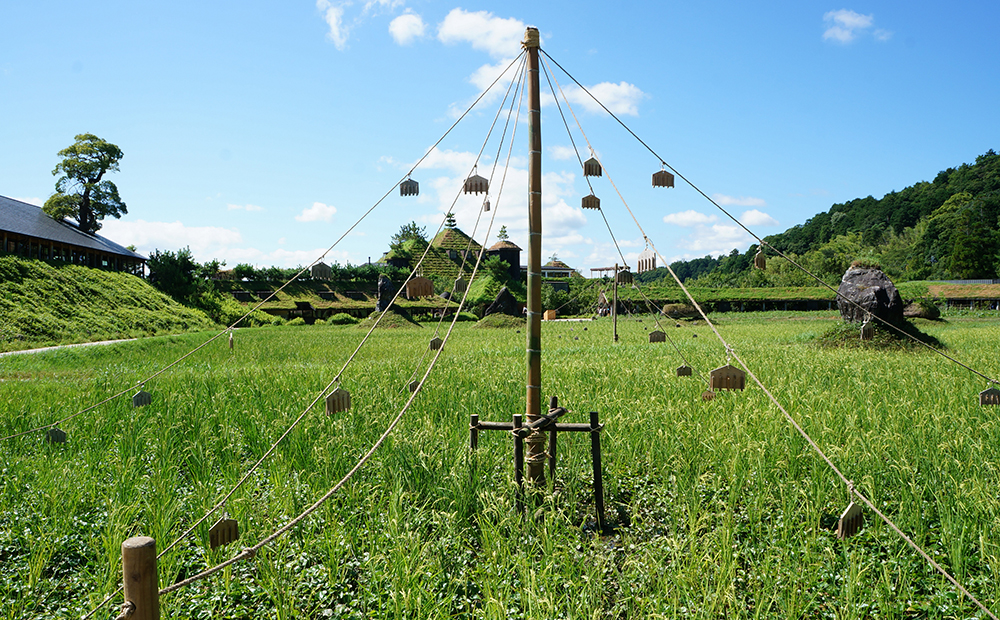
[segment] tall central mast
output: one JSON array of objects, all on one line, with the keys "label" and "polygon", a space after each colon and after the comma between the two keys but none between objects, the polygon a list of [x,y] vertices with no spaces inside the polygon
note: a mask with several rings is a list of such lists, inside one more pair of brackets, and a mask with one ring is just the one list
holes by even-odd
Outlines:
[{"label": "tall central mast", "polygon": [[[529,157],[528,204],[529,240],[527,286],[527,334],[526,353],[527,363],[526,418],[529,424],[539,419],[541,411],[541,298],[542,179],[539,68],[539,33],[537,29],[528,27],[526,31],[523,45],[527,52],[529,99]],[[528,438],[527,478],[530,483],[544,484],[544,473],[546,432],[534,431]]]}]

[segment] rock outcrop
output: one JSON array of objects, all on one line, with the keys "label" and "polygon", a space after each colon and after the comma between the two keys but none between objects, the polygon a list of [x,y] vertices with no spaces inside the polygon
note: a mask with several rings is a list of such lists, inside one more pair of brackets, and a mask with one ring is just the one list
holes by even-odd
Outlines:
[{"label": "rock outcrop", "polygon": [[896,287],[879,268],[852,267],[845,272],[838,290],[838,308],[843,319],[850,323],[863,323],[868,313],[895,325],[901,325],[904,321],[903,313],[904,305]]},{"label": "rock outcrop", "polygon": [[390,305],[398,289],[390,279],[383,274],[379,274],[377,289],[377,311],[382,312],[386,310]]},{"label": "rock outcrop", "polygon": [[498,294],[496,298],[484,312],[484,316],[488,316],[492,314],[500,313],[516,317],[521,315],[519,303],[509,291],[507,287],[503,287]]}]

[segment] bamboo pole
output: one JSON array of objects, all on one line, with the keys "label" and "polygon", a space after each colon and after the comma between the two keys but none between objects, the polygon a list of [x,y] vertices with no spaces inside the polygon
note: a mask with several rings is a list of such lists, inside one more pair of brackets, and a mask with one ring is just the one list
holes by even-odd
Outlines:
[{"label": "bamboo pole", "polygon": [[124,593],[125,602],[135,606],[129,620],[159,620],[160,616],[156,548],[155,540],[149,537],[140,536],[130,538],[122,543],[122,558]]},{"label": "bamboo pole", "polygon": [[613,303],[612,307],[613,327],[613,342],[618,342],[619,339],[617,329],[618,307],[618,274],[619,266],[617,262],[614,269],[613,284]]},{"label": "bamboo pole", "polygon": [[[539,67],[539,34],[537,28],[527,28],[523,44],[526,50],[528,66],[529,114],[529,189],[528,204],[529,236],[527,298],[528,322],[526,350],[527,366],[526,404],[526,421],[530,424],[541,417],[541,294],[542,178]],[[545,441],[545,432],[535,431],[528,438],[527,479],[533,486],[544,485]]]}]

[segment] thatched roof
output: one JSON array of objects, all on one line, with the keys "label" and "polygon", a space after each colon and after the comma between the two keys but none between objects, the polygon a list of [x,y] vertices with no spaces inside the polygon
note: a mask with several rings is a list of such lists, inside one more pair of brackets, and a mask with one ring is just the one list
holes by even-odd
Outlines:
[{"label": "thatched roof", "polygon": [[491,252],[499,250],[510,250],[523,251],[520,247],[513,243],[507,240],[503,240],[496,243],[487,250]]}]

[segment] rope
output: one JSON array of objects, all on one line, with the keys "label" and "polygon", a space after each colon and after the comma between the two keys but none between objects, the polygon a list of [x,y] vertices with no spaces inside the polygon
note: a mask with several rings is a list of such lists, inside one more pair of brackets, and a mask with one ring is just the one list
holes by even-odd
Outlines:
[{"label": "rope", "polygon": [[[758,236],[681,173],[669,164],[660,156],[622,121],[554,59],[543,51],[544,56],[549,59],[557,66],[578,86],[599,105],[616,121],[638,141],[667,168],[713,205],[726,216],[756,240],[762,247],[766,246],[800,270],[815,280],[822,286],[834,293],[837,299],[841,299],[860,310],[865,310],[860,304],[846,297],[827,283],[771,244]],[[982,378],[991,384],[1000,385],[1000,381],[992,378],[910,334],[881,317],[873,317],[884,325],[974,374]]]},{"label": "rope", "polygon": [[[458,313],[456,313],[443,340],[444,344],[437,350],[418,387],[410,396],[406,403],[379,438],[346,475],[311,506],[270,535],[253,546],[245,549],[236,556],[200,573],[160,590],[158,595],[163,596],[208,577],[239,561],[254,557],[258,551],[287,532],[315,511],[345,485],[375,453],[401,421],[403,417],[416,398],[444,350],[458,319]],[[463,308],[469,292],[467,288],[459,305],[459,313]],[[482,252],[476,264],[472,276],[474,278],[481,264]]]},{"label": "rope", "polygon": [[[653,250],[660,258],[667,270],[677,283],[687,297],[696,308],[702,317],[713,331],[720,342],[724,346],[728,356],[732,356],[753,380],[764,392],[775,406],[780,410],[786,419],[799,433],[830,468],[842,481],[847,487],[850,493],[852,492],[895,532],[912,548],[916,551],[936,570],[943,576],[965,596],[973,602],[985,613],[994,620],[1000,620],[984,605],[942,567],[935,561],[918,545],[908,536],[890,519],[875,506],[868,498],[855,488],[853,484],[836,466],[819,446],[787,411],[752,371],[748,366],[723,337],[719,332],[717,328],[711,321],[703,309],[677,275],[669,264],[648,238],[626,201],[622,196],[622,200],[643,236],[650,244]],[[706,198],[708,197],[679,173],[677,173],[681,178],[687,182]],[[608,109],[601,104],[602,107],[617,120],[618,120]],[[973,370],[977,374],[991,381],[992,380],[978,372]],[[586,89],[570,75],[578,85],[586,91]],[[635,137],[645,145],[643,141],[636,136]],[[589,92],[587,94],[596,100]],[[625,125],[619,120],[619,124]],[[552,61],[558,66],[555,60]],[[546,57],[551,58],[546,53]],[[568,100],[566,105],[569,107]],[[748,232],[749,230],[743,227]],[[934,350],[933,347],[928,347]]]},{"label": "rope", "polygon": [[[502,133],[498,145],[497,154],[494,158],[488,182],[489,187],[493,187],[493,180],[495,175],[498,162],[499,162],[511,117],[514,112],[514,101],[518,100],[518,111],[520,108],[520,103],[519,94],[524,81],[524,69],[527,59],[526,54],[522,61],[516,88],[511,103]],[[465,274],[466,267],[468,260],[468,256],[473,244],[475,236],[482,219],[483,210],[482,205],[477,213],[476,221],[462,256],[462,260],[458,272],[460,277]],[[493,123],[495,125],[500,113],[506,105],[507,99],[515,82],[512,80],[499,109]],[[440,328],[444,321],[445,317],[443,312],[435,329],[435,335],[438,335]],[[457,280],[452,286],[451,292],[453,297],[457,291]],[[489,198],[489,191],[484,198],[483,206]],[[495,211],[491,219],[490,229],[492,227],[492,223],[495,219]],[[480,246],[480,252],[481,254],[485,246]],[[515,129],[518,120],[515,116]],[[500,192],[502,192],[503,182],[501,182],[501,188]],[[496,198],[499,200],[499,191]],[[493,127],[492,125],[490,131],[492,133]],[[471,279],[468,285],[471,285]]]},{"label": "rope", "polygon": [[[524,57],[525,53],[523,50],[504,70],[470,105],[448,129],[411,168],[409,172],[402,177],[328,248],[314,261],[299,271],[266,298],[260,301],[233,323],[201,345],[137,383],[143,384],[152,380],[164,373],[239,325],[248,317],[286,288],[314,265],[322,260],[351,232],[387,198],[392,191],[416,169],[502,78],[516,62]],[[76,417],[122,396],[133,389],[129,387],[98,403],[52,423],[0,438],[3,441],[55,427]]]},{"label": "rope", "polygon": [[[193,532],[198,526],[209,518],[213,514],[225,505],[226,501],[246,482],[253,473],[273,452],[277,447],[294,429],[323,397],[340,378],[343,373],[360,350],[363,345],[387,311],[388,309],[380,315],[357,348],[333,380],[328,383],[323,389],[276,441],[272,445],[268,450],[250,469],[231,490],[227,493],[223,499],[214,506],[199,519],[186,531],[161,551],[157,556],[158,559]],[[430,147],[427,151],[410,170],[410,173],[418,167],[455,127],[475,106],[499,81],[514,64],[519,59],[515,58],[501,74],[494,81],[470,106],[455,122],[435,144]],[[96,607],[83,617],[81,620],[87,620],[95,613],[110,601],[115,596],[122,591],[123,587],[119,585],[118,589],[105,599]],[[338,243],[369,214],[373,211],[375,207],[387,197],[392,190],[391,188],[387,193],[382,196],[378,203],[367,211],[352,227],[337,240]],[[186,357],[192,354],[199,349],[224,334],[233,326],[213,337],[213,338],[185,356]],[[397,299],[405,286],[405,281],[403,286],[398,290],[389,306]],[[281,288],[283,288],[292,282],[296,278],[306,270],[303,269]],[[331,250],[335,247],[336,242],[326,253],[314,262],[318,262]],[[426,248],[424,253],[417,265],[418,267],[426,256],[427,251]],[[111,398],[114,398],[130,390],[127,390]],[[254,311],[250,310],[243,318],[244,318]],[[396,185],[403,181],[406,177],[403,177]],[[232,325],[234,326],[240,321],[239,320]],[[166,368],[160,371],[165,372]],[[523,53],[518,58],[523,57]],[[413,271],[409,276],[412,277]],[[411,174],[407,173],[407,177]]]},{"label": "rope", "polygon": [[[371,335],[405,288],[406,282],[404,282],[385,309],[377,318],[362,340],[333,380],[334,382],[339,381],[341,376],[367,342]],[[407,279],[407,282],[416,273],[429,253],[431,245],[429,243]],[[482,146],[473,166],[470,170],[470,175],[477,166],[479,158],[484,150],[489,138],[489,134]],[[452,207],[456,204],[464,189],[460,189],[456,195],[450,207]],[[443,218],[441,223],[434,236],[440,233],[444,226],[447,218]],[[493,82],[495,85],[499,78]]]},{"label": "rope", "polygon": [[126,602],[122,604],[119,615],[117,616],[115,620],[128,620],[133,614],[135,610],[135,604],[130,601],[126,601]]},{"label": "rope", "polygon": [[[577,150],[568,125],[559,102],[559,98],[556,94],[555,89],[551,86],[554,80],[561,94],[576,123],[581,134],[592,152],[594,151],[593,147],[584,131],[580,122],[566,96],[554,75],[550,77],[550,72],[547,65],[547,62],[543,56],[542,62],[546,77],[567,131],[573,144],[578,160],[580,160],[580,156]],[[658,317],[659,313],[657,308],[653,313],[654,323],[659,330],[664,333],[665,337],[669,341],[683,361],[685,365],[691,366],[686,358],[664,328],[660,325]],[[616,239],[603,209],[599,208],[598,210],[601,214],[613,243],[621,258],[627,268],[627,262],[619,244]],[[614,183],[610,172],[595,154],[594,156],[601,165],[609,181],[612,185],[627,208],[628,206],[621,194]],[[633,282],[633,286],[647,302],[647,309],[654,307],[651,301],[643,292],[639,286]],[[618,274],[614,273],[615,285],[617,285]],[[631,317],[632,314],[631,309],[626,306],[626,310]],[[584,165],[581,160],[581,167]],[[645,239],[645,233],[643,235]]]}]

